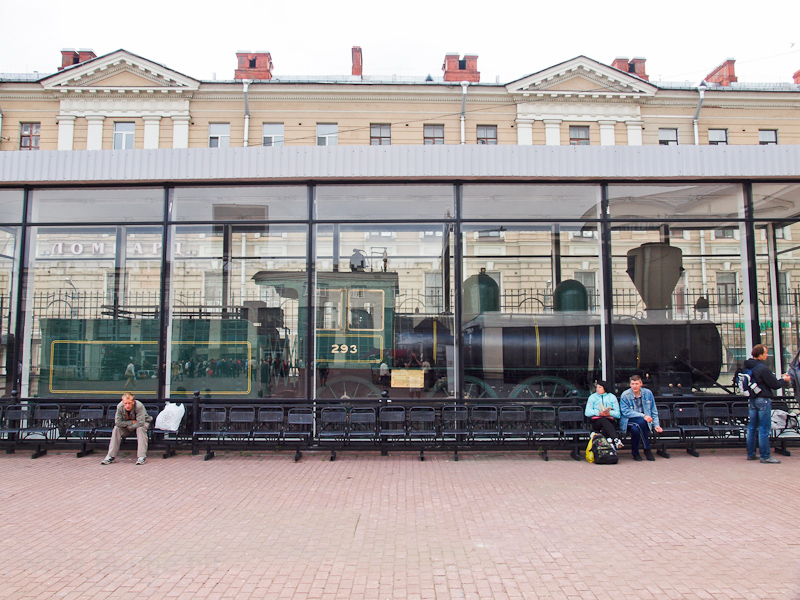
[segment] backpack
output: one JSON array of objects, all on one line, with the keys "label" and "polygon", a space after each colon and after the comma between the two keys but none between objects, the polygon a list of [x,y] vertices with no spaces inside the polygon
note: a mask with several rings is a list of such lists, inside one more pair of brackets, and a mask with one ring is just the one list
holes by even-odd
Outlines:
[{"label": "backpack", "polygon": [[594,432],[591,436],[586,451],[586,458],[588,462],[592,462],[596,464],[618,464],[618,458],[616,449],[612,443],[601,433]]},{"label": "backpack", "polygon": [[740,394],[749,396],[750,397],[756,397],[762,390],[753,377],[753,370],[749,368],[741,368],[734,377],[736,386]]}]

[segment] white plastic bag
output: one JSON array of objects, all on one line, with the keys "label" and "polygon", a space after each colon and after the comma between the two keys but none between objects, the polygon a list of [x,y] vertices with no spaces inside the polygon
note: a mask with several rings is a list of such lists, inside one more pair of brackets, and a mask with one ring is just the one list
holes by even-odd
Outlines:
[{"label": "white plastic bag", "polygon": [[185,413],[185,409],[183,404],[166,402],[163,410],[157,415],[155,427],[157,430],[168,431],[177,431],[183,418]]}]

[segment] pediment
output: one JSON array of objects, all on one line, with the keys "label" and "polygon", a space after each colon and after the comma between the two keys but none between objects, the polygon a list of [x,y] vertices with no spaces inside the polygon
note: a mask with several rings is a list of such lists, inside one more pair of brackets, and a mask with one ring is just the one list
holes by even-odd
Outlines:
[{"label": "pediment", "polygon": [[200,86],[198,81],[168,68],[123,50],[119,50],[66,69],[41,81],[45,89],[69,91],[91,90],[101,88],[113,89],[123,92],[129,90],[194,91]]},{"label": "pediment", "polygon": [[654,95],[657,87],[639,78],[593,60],[583,55],[509,83],[506,87],[509,92],[550,97],[568,97],[572,95],[600,97],[637,97]]}]

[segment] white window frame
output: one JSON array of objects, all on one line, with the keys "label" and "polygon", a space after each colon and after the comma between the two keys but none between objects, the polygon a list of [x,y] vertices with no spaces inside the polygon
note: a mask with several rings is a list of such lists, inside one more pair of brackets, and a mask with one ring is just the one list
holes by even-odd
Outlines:
[{"label": "white window frame", "polygon": [[317,146],[334,146],[338,145],[338,123],[317,123],[316,128]]},{"label": "white window frame", "polygon": [[444,132],[444,125],[430,124],[425,124],[423,127],[423,145],[443,145],[445,141]]},{"label": "white window frame", "polygon": [[[728,129],[709,129],[708,131],[709,145],[728,145]],[[712,132],[714,132],[715,136],[717,136],[721,139],[712,139]]]},{"label": "white window frame", "polygon": [[209,123],[209,135],[208,148],[225,148],[230,146],[230,123]]},{"label": "white window frame", "polygon": [[263,123],[262,128],[262,145],[267,147],[284,146],[284,123]]},{"label": "white window frame", "polygon": [[659,145],[678,145],[678,128],[659,128]]},{"label": "white window frame", "polygon": [[114,122],[113,149],[117,150],[134,148],[135,132],[135,122],[121,122]]},{"label": "white window frame", "polygon": [[[778,145],[778,131],[775,129],[759,129],[759,145]],[[773,139],[765,139],[770,136]]]}]

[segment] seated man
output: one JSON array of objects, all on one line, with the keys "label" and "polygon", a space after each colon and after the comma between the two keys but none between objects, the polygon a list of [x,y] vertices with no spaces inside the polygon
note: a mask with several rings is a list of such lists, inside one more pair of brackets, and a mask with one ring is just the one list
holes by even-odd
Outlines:
[{"label": "seated man", "polygon": [[135,399],[134,395],[126,391],[116,409],[115,422],[109,446],[108,454],[100,464],[107,465],[115,461],[122,440],[135,433],[138,444],[136,465],[145,465],[148,446],[147,430],[153,418],[148,414],[143,404]]},{"label": "seated man", "polygon": [[630,431],[633,459],[640,462],[642,459],[639,453],[639,444],[643,446],[645,456],[648,461],[654,461],[655,459],[651,450],[650,439],[650,427],[660,434],[663,430],[660,426],[659,419],[654,397],[651,391],[642,387],[643,383],[640,375],[631,375],[630,380],[630,388],[621,394],[620,401],[620,410],[621,414],[620,425],[621,431]]}]

